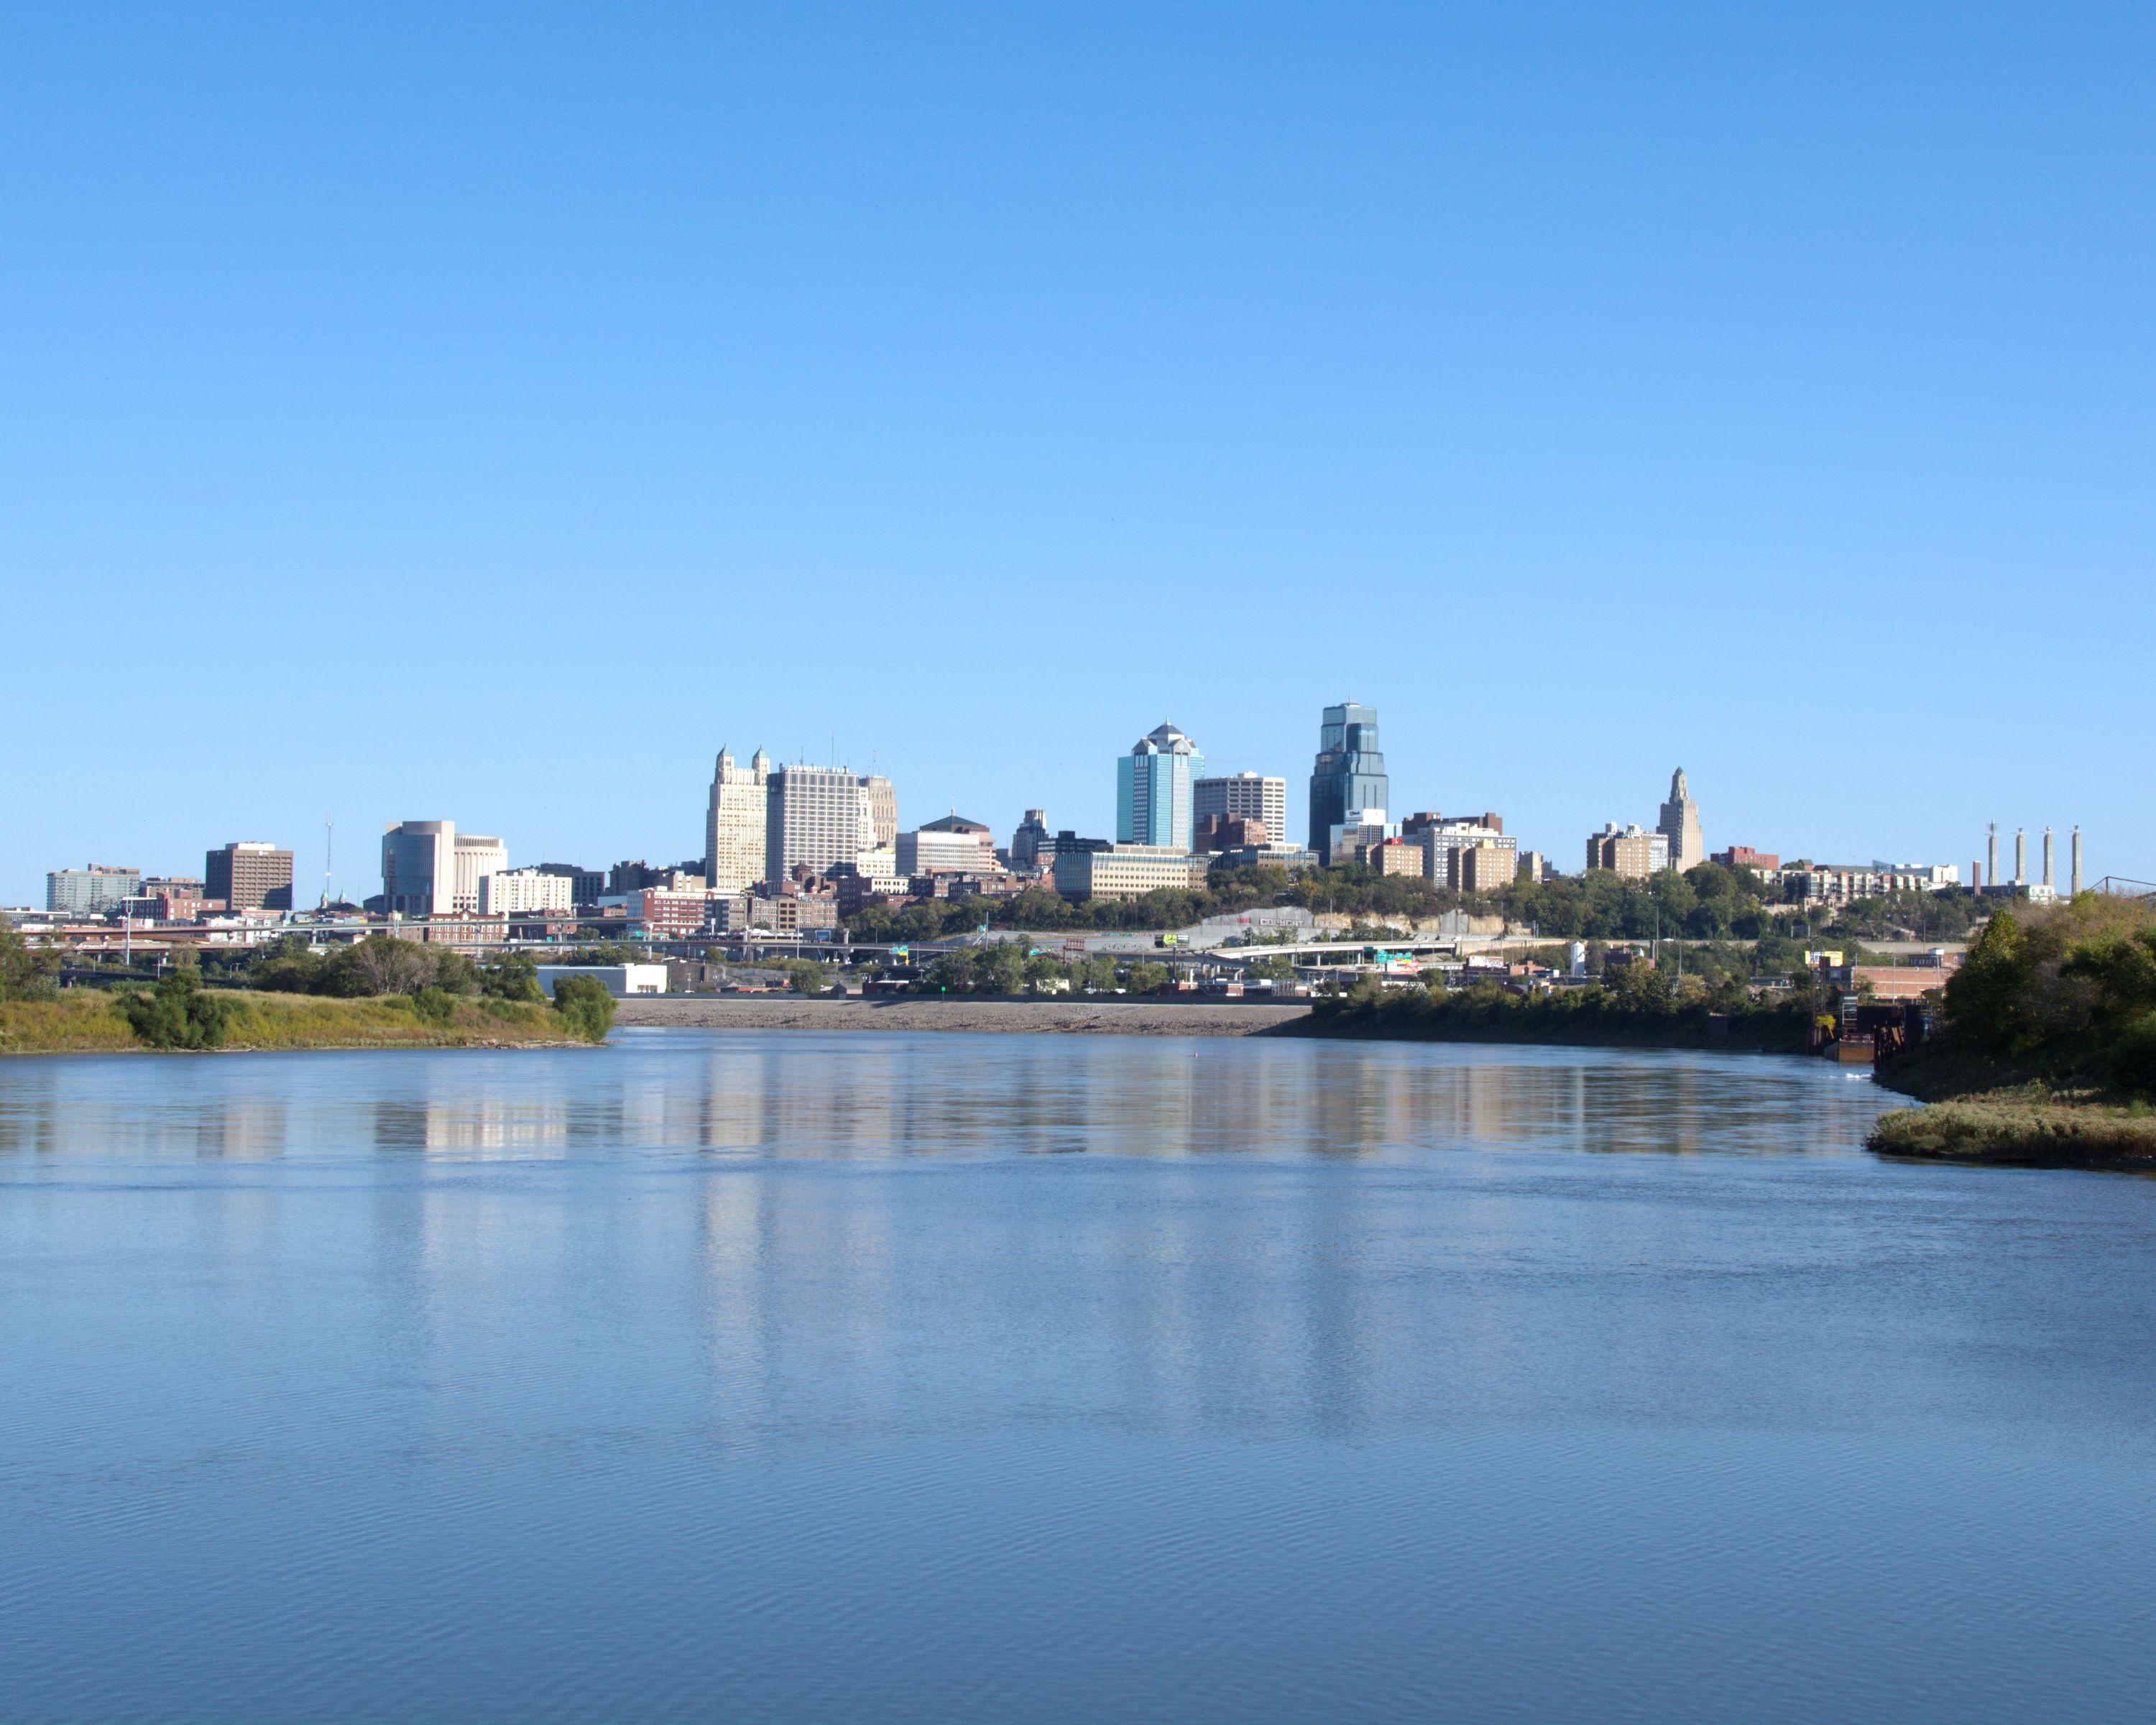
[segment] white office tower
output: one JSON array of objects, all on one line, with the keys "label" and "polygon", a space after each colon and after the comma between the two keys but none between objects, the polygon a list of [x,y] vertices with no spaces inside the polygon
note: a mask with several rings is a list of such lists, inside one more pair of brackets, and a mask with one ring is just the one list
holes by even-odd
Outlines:
[{"label": "white office tower", "polygon": [[1208,817],[1262,821],[1270,842],[1278,845],[1286,843],[1286,778],[1245,772],[1234,774],[1202,778],[1194,783],[1194,819],[1202,824]]},{"label": "white office tower", "polygon": [[716,893],[740,893],[769,877],[767,855],[770,767],[767,755],[759,748],[746,768],[738,766],[726,749],[719,752],[707,805],[705,861],[708,889]]},{"label": "white office tower", "polygon": [[777,882],[789,878],[796,868],[804,866],[819,875],[840,862],[856,863],[861,851],[875,848],[871,798],[859,776],[846,768],[797,764],[778,768],[770,773],[766,837],[766,878]]},{"label": "white office tower", "polygon": [[481,879],[478,911],[486,916],[516,916],[543,911],[568,912],[572,907],[572,880],[565,875],[544,873],[535,868],[502,871]]},{"label": "white office tower", "polygon": [[458,834],[452,821],[407,821],[388,827],[383,836],[382,870],[385,908],[392,914],[411,916],[478,913],[485,880],[507,870],[506,845],[499,838]]}]

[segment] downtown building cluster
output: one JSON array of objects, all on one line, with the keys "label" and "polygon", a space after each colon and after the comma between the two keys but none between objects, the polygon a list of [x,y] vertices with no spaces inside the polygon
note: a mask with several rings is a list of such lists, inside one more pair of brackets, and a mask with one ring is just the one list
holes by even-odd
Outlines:
[{"label": "downtown building cluster", "polygon": [[[161,876],[101,865],[49,874],[44,926],[118,922],[125,930],[195,927],[213,937],[250,940],[295,920],[393,927],[415,937],[465,946],[609,937],[677,941],[707,937],[829,938],[864,908],[1049,890],[1073,902],[1134,899],[1162,889],[1202,890],[1218,865],[1306,870],[1351,864],[1468,896],[1553,878],[1559,871],[1543,852],[1522,849],[1497,811],[1396,813],[1375,707],[1347,701],[1322,711],[1302,834],[1290,835],[1286,778],[1250,771],[1211,773],[1196,739],[1164,721],[1115,759],[1113,836],[1051,829],[1044,808],[1029,808],[1003,845],[989,826],[955,811],[904,829],[892,780],[838,765],[774,764],[766,752],[718,752],[703,807],[701,855],[668,865],[624,860],[603,869],[557,861],[513,866],[505,839],[463,830],[451,819],[402,820],[380,838],[380,891],[357,905],[329,897],[309,914],[295,911],[292,850],[260,841],[234,841],[207,854],[202,876]],[[1680,768],[1651,826],[1611,822],[1585,838],[1584,869],[1634,882],[1711,862],[1752,871],[1771,897],[1788,904],[1842,904],[1863,897],[1959,886],[1953,865],[1791,862],[1744,845],[1709,854],[1701,808]],[[1987,862],[1971,865],[1971,882],[1992,892],[2042,900],[2054,896],[2051,836],[2045,830],[2041,881],[2029,879],[2024,839],[2017,834],[2012,880],[2002,879],[1994,827]],[[2081,885],[2081,834],[2072,834],[2072,891]]]}]

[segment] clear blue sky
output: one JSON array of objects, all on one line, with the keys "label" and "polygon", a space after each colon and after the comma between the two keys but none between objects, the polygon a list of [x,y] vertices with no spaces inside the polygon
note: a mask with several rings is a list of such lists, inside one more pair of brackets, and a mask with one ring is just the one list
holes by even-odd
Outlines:
[{"label": "clear blue sky", "polygon": [[955,807],[1005,830],[1027,803],[1088,832],[1112,824],[1114,756],[1169,716],[1220,767],[1284,773],[1298,823],[1321,706],[1349,697],[1380,707],[1398,810],[1495,809],[1567,869],[1604,819],[1650,820],[1674,765],[1688,768],[1709,838],[1830,859],[1969,860],[1985,820],[2087,829],[2091,870],[2156,875],[2147,748],[2156,395],[2155,12],[2133,6],[1657,8],[1263,7],[0,7],[0,544],[8,639],[0,901],[39,902],[44,869],[93,860],[195,873],[205,846],[244,836],[295,845],[304,895],[320,878],[322,816],[337,819],[340,887],[372,891],[382,824],[440,816],[506,837],[515,862],[695,855],[712,753],[723,743],[890,772],[906,825]]}]

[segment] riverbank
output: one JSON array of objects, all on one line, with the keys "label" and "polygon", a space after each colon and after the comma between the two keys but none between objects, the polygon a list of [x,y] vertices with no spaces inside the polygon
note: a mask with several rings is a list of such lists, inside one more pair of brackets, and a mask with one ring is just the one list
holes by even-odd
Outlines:
[{"label": "riverbank", "polygon": [[1278,1034],[1306,1037],[1803,1054],[1807,1050],[1808,1015],[1802,1009],[1768,1008],[1726,1014],[1713,1014],[1704,1005],[1660,1009],[1573,997],[1486,1000],[1464,996],[1432,999],[1412,991],[1398,991],[1378,999],[1322,1000],[1304,1020],[1281,1028]]},{"label": "riverbank", "polygon": [[1881,1117],[1866,1140],[1868,1147],[1881,1154],[1922,1159],[2010,1166],[2156,1170],[2156,1115],[2145,1104],[2121,1106],[2038,1091],[2000,1091],[1892,1111]]},{"label": "riverbank", "polygon": [[1889,1112],[1877,1122],[1866,1142],[1877,1153],[1924,1159],[2014,1166],[2156,1169],[2156,1110],[2144,1101],[2118,1098],[2099,1090],[2062,1088],[2031,1069],[1958,1053],[1944,1041],[1879,1065],[1874,1076],[1881,1086],[1914,1097],[1924,1106]]},{"label": "riverbank", "polygon": [[[232,1008],[218,1052],[388,1048],[493,1048],[581,1045],[557,1014],[544,1006],[467,998],[447,999],[443,1015],[429,1017],[403,996],[357,999],[220,990],[213,998]],[[0,1054],[151,1052],[122,1015],[114,993],[73,989],[52,1000],[0,1003]]]},{"label": "riverbank", "polygon": [[1309,1014],[1307,1004],[1289,1003],[1155,1000],[1085,1001],[1057,998],[905,997],[836,999],[805,996],[632,996],[618,1004],[616,1027],[946,1032],[1206,1036],[1237,1036],[1281,1030]]},{"label": "riverbank", "polygon": [[1915,1097],[1925,1106],[1883,1117],[1866,1142],[1875,1152],[1929,1159],[2021,1165],[2156,1170],[2156,901],[2082,892],[2063,906],[2019,907],[1994,915],[1944,989],[1944,1029],[1908,1053],[1881,1062],[1875,1075],[1880,1085]]}]

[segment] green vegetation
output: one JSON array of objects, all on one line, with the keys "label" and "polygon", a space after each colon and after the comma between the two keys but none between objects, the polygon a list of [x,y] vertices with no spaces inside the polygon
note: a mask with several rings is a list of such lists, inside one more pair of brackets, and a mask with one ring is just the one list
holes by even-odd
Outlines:
[{"label": "green vegetation", "polygon": [[494,965],[480,968],[477,977],[481,993],[499,999],[537,1004],[546,999],[538,978],[536,964],[529,952],[519,951],[508,953]]},{"label": "green vegetation", "polygon": [[0,1053],[118,1052],[142,1047],[123,1013],[114,1011],[112,997],[101,990],[73,989],[54,992],[45,999],[0,1002]]},{"label": "green vegetation", "polygon": [[1830,911],[1823,906],[1805,914],[1803,937],[1790,937],[1791,914],[1773,915],[1763,885],[1752,870],[1704,864],[1683,875],[1668,870],[1644,883],[1600,871],[1544,882],[1521,881],[1488,894],[1462,896],[1416,877],[1383,876],[1360,865],[1311,870],[1292,877],[1277,866],[1215,865],[1203,891],[1161,890],[1132,901],[1072,903],[1042,887],[1012,895],[865,908],[847,920],[852,938],[868,942],[932,941],[981,927],[1044,931],[1155,931],[1188,927],[1209,916],[1282,906],[1342,915],[1373,926],[1436,916],[1454,910],[1498,917],[1553,940],[1759,942],[1758,954],[1732,945],[1717,958],[1712,973],[1783,977],[1801,968],[1806,946],[1851,948],[1865,938],[1959,939],[1984,916],[1983,901],[1967,893],[1902,893]]},{"label": "green vegetation", "polygon": [[1903,939],[1946,942],[1964,941],[1992,914],[1989,904],[1973,891],[1958,888],[1937,892],[1904,892],[1857,901],[1840,908],[1822,935],[1825,944],[1840,945],[1851,939]]},{"label": "green vegetation", "polygon": [[2156,1163],[2156,1115],[2144,1105],[2118,1106],[2011,1093],[1895,1111],[1881,1117],[1867,1142],[1881,1153],[1927,1158],[2041,1166],[2145,1166]]},{"label": "green vegetation", "polygon": [[615,1000],[604,986],[591,977],[572,976],[560,978],[556,984],[552,1009],[559,1020],[572,1034],[590,1043],[603,1042],[610,1030],[616,1012]]},{"label": "green vegetation", "polygon": [[921,993],[1009,996],[1032,993],[1155,993],[1168,987],[1173,979],[1166,965],[1150,959],[1097,955],[1065,961],[1048,952],[1029,952],[1019,942],[999,942],[938,955],[917,988]]},{"label": "green vegetation", "polygon": [[[423,1003],[418,995],[356,999],[194,988],[167,977],[153,991],[60,990],[44,1000],[0,1002],[0,1053],[116,1052],[154,1049],[219,1048],[230,1051],[390,1047],[489,1047],[555,1045],[588,1038],[588,1027],[542,1005],[445,993]],[[198,1014],[198,1003],[217,1009],[222,1027],[214,1033]]]},{"label": "green vegetation", "polygon": [[549,1009],[531,955],[518,952],[483,968],[449,950],[378,934],[328,953],[311,951],[304,937],[290,934],[249,954],[213,954],[209,978],[189,963],[173,968],[151,988],[54,990],[47,954],[28,951],[0,918],[0,1052],[247,1050],[393,1046],[489,1046],[605,1040],[616,1009],[604,986],[587,977],[564,979]]},{"label": "green vegetation", "polygon": [[1671,978],[1651,964],[1639,961],[1620,969],[1606,983],[1531,994],[1515,994],[1491,982],[1451,991],[1441,984],[1389,988],[1371,981],[1316,1002],[1311,1017],[1281,1029],[1281,1034],[1395,1039],[1743,1049],[1801,1054],[1817,1006],[1807,985],[1763,999],[1734,978],[1712,991],[1697,980],[1680,990]]},{"label": "green vegetation", "polygon": [[1216,865],[1202,891],[1163,889],[1134,900],[1073,903],[1046,888],[1029,888],[1012,896],[926,901],[896,908],[866,906],[847,921],[853,938],[870,942],[927,941],[963,932],[987,922],[990,927],[1045,931],[1151,931],[1188,927],[1206,917],[1270,906],[1298,905],[1316,911],[1394,918],[1433,916],[1460,906],[1462,899],[1417,878],[1379,875],[1359,865],[1310,870],[1294,877],[1279,867],[1236,868]]},{"label": "green vegetation", "polygon": [[632,963],[648,963],[656,962],[650,949],[628,943],[615,942],[585,946],[568,951],[558,958],[550,958],[550,963],[577,967],[606,967]]},{"label": "green vegetation", "polygon": [[130,990],[119,995],[113,1003],[143,1047],[163,1050],[204,1050],[223,1045],[238,1010],[230,998],[203,989],[198,971],[192,966],[176,966],[148,992]]},{"label": "green vegetation", "polygon": [[785,976],[789,992],[803,994],[820,994],[832,987],[832,975],[824,964],[813,960],[793,958],[780,958],[767,961],[761,968]]},{"label": "green vegetation", "polygon": [[1943,991],[1943,1028],[1912,1053],[1881,1065],[1879,1081],[1938,1105],[1883,1117],[1871,1141],[1874,1148],[1895,1153],[2006,1161],[2106,1163],[2156,1161],[2156,911],[2144,902],[2083,893],[2066,905],[2004,911],[1993,916]]},{"label": "green vegetation", "polygon": [[243,986],[266,992],[305,993],[354,999],[393,994],[417,994],[429,987],[456,996],[475,993],[482,985],[479,968],[451,950],[377,933],[330,952],[313,952],[302,935],[281,936],[223,973]]},{"label": "green vegetation", "polygon": [[57,955],[44,950],[30,948],[10,919],[0,914],[0,1002],[27,1001],[49,999],[53,991],[51,978],[59,967]]}]

